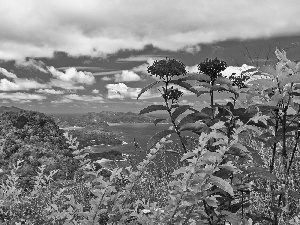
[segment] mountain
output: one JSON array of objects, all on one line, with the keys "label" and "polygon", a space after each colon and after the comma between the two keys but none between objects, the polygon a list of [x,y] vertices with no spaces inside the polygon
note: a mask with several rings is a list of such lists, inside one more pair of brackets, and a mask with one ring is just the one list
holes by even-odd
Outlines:
[{"label": "mountain", "polygon": [[0,167],[4,170],[9,170],[12,166],[12,164],[16,164],[17,160],[24,160],[22,168],[20,172],[23,176],[28,178],[36,173],[39,166],[46,165],[45,172],[55,169],[60,169],[56,176],[64,179],[68,176],[71,177],[77,166],[78,162],[72,158],[72,151],[69,147],[64,136],[64,132],[57,126],[52,118],[42,113],[24,110],[18,110],[13,107],[13,111],[6,111],[0,115]]},{"label": "mountain", "polygon": [[19,112],[23,110],[23,109],[18,108],[13,106],[9,107],[5,106],[0,106],[0,114],[7,112]]},{"label": "mountain", "polygon": [[70,127],[74,126],[81,127],[94,127],[92,128],[100,127],[104,127],[108,125],[108,123],[146,123],[153,122],[155,117],[140,115],[130,112],[119,112],[103,111],[98,113],[94,112],[91,112],[84,114],[79,115],[79,114],[74,115],[70,114],[57,114],[51,115],[54,119],[57,124],[61,127]]}]

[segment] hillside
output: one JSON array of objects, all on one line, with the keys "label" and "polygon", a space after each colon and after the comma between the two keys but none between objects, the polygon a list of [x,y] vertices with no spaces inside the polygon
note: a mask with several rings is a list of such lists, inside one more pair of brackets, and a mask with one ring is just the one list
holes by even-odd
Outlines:
[{"label": "hillside", "polygon": [[0,114],[7,112],[19,112],[23,110],[23,109],[18,108],[13,106],[9,107],[5,106],[0,106]]},{"label": "hillside", "polygon": [[72,154],[67,143],[62,130],[61,131],[52,118],[41,113],[32,111],[20,110],[22,111],[9,111],[5,112],[0,115],[0,167],[5,170],[10,168],[12,163],[14,163],[19,159],[24,161],[21,173],[25,176],[35,174],[37,167],[43,164],[47,164],[46,171],[54,169],[61,169],[57,176],[70,176],[72,172],[76,167],[76,161],[72,158]]}]

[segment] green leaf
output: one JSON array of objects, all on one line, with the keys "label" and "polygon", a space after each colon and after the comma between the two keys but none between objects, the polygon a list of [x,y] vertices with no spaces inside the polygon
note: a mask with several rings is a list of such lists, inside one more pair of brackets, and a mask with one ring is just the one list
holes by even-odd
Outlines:
[{"label": "green leaf", "polygon": [[165,106],[161,105],[151,105],[141,110],[139,114],[140,115],[147,113],[148,113],[159,110],[165,110],[169,109]]},{"label": "green leaf", "polygon": [[211,80],[210,76],[206,75],[207,74],[203,74],[195,73],[197,74],[193,74],[189,76],[188,76],[177,80],[182,81],[192,80],[205,81],[211,81]]},{"label": "green leaf", "polygon": [[193,123],[200,120],[207,119],[211,118],[212,117],[206,114],[207,113],[200,112],[196,112],[198,113],[193,113],[188,115],[182,119],[178,125],[180,127],[187,123]]},{"label": "green leaf", "polygon": [[166,120],[167,119],[158,118],[160,119],[155,119],[153,123],[154,123],[155,126],[159,123]]},{"label": "green leaf", "polygon": [[218,187],[228,193],[232,196],[234,196],[233,188],[232,187],[228,182],[221,178],[211,175],[209,180],[210,182]]},{"label": "green leaf", "polygon": [[191,108],[191,106],[187,105],[184,105],[180,106],[174,110],[173,114],[172,112],[172,118],[171,116],[172,121],[175,121],[179,115],[180,115],[186,111],[187,110]]},{"label": "green leaf", "polygon": [[275,69],[273,69],[275,68],[269,65],[266,66],[262,66],[259,70],[264,73],[272,75],[275,77],[277,76],[277,73]]},{"label": "green leaf", "polygon": [[300,81],[300,77],[298,74],[296,75],[289,76],[284,79],[280,82],[280,86],[282,87],[286,85],[286,84],[293,83],[299,83]]},{"label": "green leaf", "polygon": [[229,79],[225,77],[221,77],[221,76],[217,78],[215,82],[215,84],[222,84],[231,85],[232,83],[233,82]]},{"label": "green leaf", "polygon": [[200,123],[195,122],[197,123],[187,123],[183,125],[180,127],[180,131],[190,130],[191,131],[199,131],[204,129],[207,128],[207,125],[203,123],[202,124]]},{"label": "green leaf", "polygon": [[147,150],[151,149],[151,148],[163,138],[167,136],[168,135],[173,134],[176,132],[173,130],[164,130],[162,131],[157,133],[149,139],[148,143],[147,144]]},{"label": "green leaf", "polygon": [[276,175],[275,175],[271,173],[267,170],[265,168],[259,167],[251,167],[249,168],[248,168],[244,170],[244,174],[252,175],[257,176],[264,178],[268,180],[272,180],[276,181],[277,179]]},{"label": "green leaf", "polygon": [[249,69],[248,69],[244,71],[241,72],[241,76],[242,75],[253,72],[257,71],[257,68],[251,68]]},{"label": "green leaf", "polygon": [[251,81],[247,84],[250,84],[255,85],[255,86],[264,90],[267,89],[277,87],[277,84],[273,81],[270,79],[259,79],[257,80]]},{"label": "green leaf", "polygon": [[247,148],[249,151],[255,163],[259,164],[260,165],[264,165],[263,159],[261,157],[257,150],[253,149],[252,147],[248,146]]},{"label": "green leaf", "polygon": [[145,92],[150,89],[155,85],[159,83],[161,81],[156,81],[152,83],[143,88],[140,92],[137,97],[138,100],[140,96]]},{"label": "green leaf", "polygon": [[201,93],[199,92],[190,85],[189,83],[183,82],[179,80],[173,80],[169,82],[172,83],[173,83],[178,85],[186,89],[191,92],[196,94],[198,96],[202,94],[202,92],[205,93],[207,92],[202,91]]},{"label": "green leaf", "polygon": [[188,158],[193,157],[196,155],[194,152],[188,152],[184,154],[180,161],[182,162],[183,161]]}]

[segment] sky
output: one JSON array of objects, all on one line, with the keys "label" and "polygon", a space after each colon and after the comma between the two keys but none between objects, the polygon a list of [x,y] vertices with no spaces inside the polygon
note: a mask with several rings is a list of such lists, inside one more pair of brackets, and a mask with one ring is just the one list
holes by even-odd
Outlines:
[{"label": "sky", "polygon": [[[295,61],[300,60],[300,9],[299,0],[232,0],[228,1],[220,0],[162,0],[158,1],[148,0],[30,0],[23,1],[9,0],[0,3],[0,106],[13,106],[48,113],[79,113],[109,111],[138,112],[143,108],[152,104],[161,104],[162,100],[156,87],[147,92],[137,101],[137,95],[143,87],[155,81],[155,77],[147,73],[147,67],[157,60],[168,58],[179,60],[185,64],[188,72],[197,73],[197,64],[208,58],[216,58],[226,61],[229,67],[224,71],[224,75],[240,72],[254,66],[258,67],[264,64],[276,64],[275,48],[286,50],[288,58]],[[184,97],[180,99],[180,104],[188,104],[200,109],[208,103],[209,96],[197,97],[184,90]],[[220,104],[230,100],[230,95],[220,94],[215,97]]]}]

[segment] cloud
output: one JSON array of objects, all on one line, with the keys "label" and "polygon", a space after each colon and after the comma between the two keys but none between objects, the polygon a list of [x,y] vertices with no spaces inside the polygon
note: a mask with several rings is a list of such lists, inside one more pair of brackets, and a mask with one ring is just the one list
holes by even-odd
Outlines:
[{"label": "cloud", "polygon": [[127,70],[123,70],[121,74],[116,74],[114,75],[115,81],[116,82],[124,82],[139,81],[141,80],[140,76],[135,73],[132,71]]},{"label": "cloud", "polygon": [[105,76],[101,79],[104,81],[109,81],[113,79],[107,76]]},{"label": "cloud", "polygon": [[[136,67],[135,67],[131,70],[134,72],[139,72],[145,74],[150,74],[147,71],[148,67],[153,64],[155,60],[152,58],[148,58],[147,61],[147,63],[145,63]],[[158,60],[160,59],[155,59]]]},{"label": "cloud", "polygon": [[64,91],[51,89],[40,89],[35,91],[38,93],[40,93],[53,94],[57,95],[58,94],[64,94]]},{"label": "cloud", "polygon": [[78,71],[74,68],[69,68],[64,71],[66,72],[63,72],[59,71],[52,66],[48,68],[49,71],[53,76],[62,81],[70,82],[74,84],[77,83],[89,85],[93,84],[95,81],[95,79],[91,72],[86,72]]},{"label": "cloud", "polygon": [[99,92],[99,90],[95,89],[91,92],[94,94],[98,94]]},{"label": "cloud", "polygon": [[0,80],[0,90],[3,91],[11,91],[24,90],[28,90],[33,89],[44,88],[48,86],[45,84],[41,84],[34,80],[25,79],[15,78],[13,82],[8,80],[5,78]]},{"label": "cloud", "polygon": [[103,97],[101,96],[82,95],[73,94],[68,94],[70,95],[65,95],[61,98],[58,100],[50,101],[53,103],[68,103],[76,101],[88,102],[92,102],[103,103],[104,101]]},{"label": "cloud", "polygon": [[49,72],[55,77],[55,79],[51,79],[49,83],[50,86],[60,87],[60,88],[72,90],[84,89],[85,88],[81,85],[82,86],[77,86],[78,84],[91,85],[95,82],[95,78],[92,73],[88,72],[77,71],[75,68],[69,68],[65,70],[65,72],[58,71],[57,69],[52,66],[48,68]]},{"label": "cloud", "polygon": [[4,68],[0,68],[0,73],[1,73],[5,76],[9,78],[10,78],[14,79],[18,77],[13,73],[9,72],[5,69]]},{"label": "cloud", "polygon": [[148,61],[149,58],[156,60],[161,59],[167,57],[167,55],[136,55],[138,56],[133,56],[126,58],[120,58],[115,61],[118,62],[141,62]]},{"label": "cloud", "polygon": [[10,99],[10,100],[18,102],[18,101],[31,100],[35,100],[40,101],[44,99],[46,99],[46,97],[41,95],[35,94],[24,93],[20,92],[12,93],[2,93],[4,92],[0,93],[0,99]]},{"label": "cloud", "polygon": [[48,73],[48,71],[45,64],[41,61],[37,61],[33,59],[28,59],[27,61],[21,62],[17,62],[16,65],[18,67],[23,67],[27,68],[25,67],[33,68],[44,73]]},{"label": "cloud", "polygon": [[202,48],[198,45],[191,45],[183,47],[183,49],[181,49],[187,53],[191,54],[195,54],[199,52],[201,49]]},{"label": "cloud", "polygon": [[[119,84],[107,84],[106,87],[108,89],[108,93],[107,98],[110,99],[121,99],[121,100],[129,98],[132,99],[136,99],[141,90],[141,88],[131,88],[126,85],[127,84],[121,83],[117,83]],[[156,98],[160,96],[161,95],[153,90],[148,90],[139,98],[142,99]]]},{"label": "cloud", "polygon": [[193,65],[195,66],[186,66],[186,71],[188,71],[190,73],[199,73],[199,71],[197,65]]},{"label": "cloud", "polygon": [[[184,2],[168,0],[162,2],[146,0],[142,2],[138,0],[126,1],[105,1],[91,0],[84,3],[80,0],[61,0],[43,1],[36,0],[26,1],[11,0],[1,3],[0,14],[2,16],[0,26],[1,31],[0,40],[0,58],[8,60],[9,59],[23,60],[27,57],[50,57],[55,50],[64,51],[77,56],[82,55],[101,56],[118,51],[120,49],[141,49],[149,43],[158,48],[174,51],[182,49],[188,46],[194,46],[200,43],[213,43],[217,41],[237,38],[246,39],[284,35],[298,35],[300,30],[300,16],[298,8],[298,0],[291,0],[287,3],[280,0],[270,0],[260,1],[257,8],[257,1],[243,1],[237,0],[227,1],[217,0],[205,1],[191,0],[188,5]],[[194,52],[198,48],[189,47],[185,50]]]},{"label": "cloud", "polygon": [[241,72],[245,71],[252,68],[256,68],[255,67],[246,65],[247,64],[243,64],[241,67],[231,66],[227,67],[222,73],[223,76],[228,77],[232,75],[234,73],[236,74],[233,76],[240,76],[241,74]]}]

